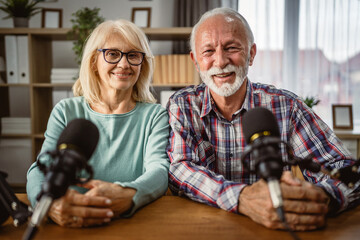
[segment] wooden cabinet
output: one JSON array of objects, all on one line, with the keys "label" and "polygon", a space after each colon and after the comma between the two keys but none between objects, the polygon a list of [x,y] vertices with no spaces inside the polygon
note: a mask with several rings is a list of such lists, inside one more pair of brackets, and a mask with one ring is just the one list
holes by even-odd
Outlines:
[{"label": "wooden cabinet", "polygon": [[[67,87],[70,89],[72,84],[56,84],[50,83],[50,77],[52,66],[52,41],[72,41],[67,38],[67,33],[70,29],[63,28],[59,29],[29,28],[0,28],[0,56],[5,57],[5,35],[28,35],[29,57],[28,55],[30,80],[28,84],[16,84],[0,83],[0,118],[9,116],[9,87],[24,87],[29,89],[29,99],[24,99],[21,101],[30,102],[31,134],[0,134],[1,138],[27,138],[31,139],[31,146],[32,158],[34,161],[41,148],[44,138],[44,133],[46,129],[47,122],[53,106],[52,101],[52,92],[54,87]],[[150,40],[188,40],[192,28],[144,28],[144,31]],[[168,86],[166,83],[162,86]]]}]

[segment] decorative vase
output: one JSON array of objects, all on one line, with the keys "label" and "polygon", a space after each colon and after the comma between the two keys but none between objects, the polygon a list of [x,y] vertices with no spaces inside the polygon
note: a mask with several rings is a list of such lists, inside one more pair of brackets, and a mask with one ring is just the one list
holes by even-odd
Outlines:
[{"label": "decorative vase", "polygon": [[14,17],[13,20],[14,25],[15,29],[17,27],[22,27],[27,28],[29,25],[29,20],[28,18],[20,17]]}]

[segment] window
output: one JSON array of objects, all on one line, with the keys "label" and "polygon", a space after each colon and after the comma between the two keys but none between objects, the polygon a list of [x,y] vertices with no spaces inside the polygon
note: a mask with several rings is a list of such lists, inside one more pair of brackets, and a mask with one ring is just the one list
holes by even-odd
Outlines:
[{"label": "window", "polygon": [[278,0],[255,0],[251,1],[239,0],[239,11],[248,21],[253,31],[258,52],[253,65],[249,70],[249,77],[251,81],[272,84],[279,88],[285,88],[291,90],[301,97],[315,96],[321,100],[318,106],[314,107],[315,112],[332,127],[332,121],[331,104],[353,104],[354,125],[360,124],[360,41],[360,1],[356,0],[294,0],[290,1]]}]

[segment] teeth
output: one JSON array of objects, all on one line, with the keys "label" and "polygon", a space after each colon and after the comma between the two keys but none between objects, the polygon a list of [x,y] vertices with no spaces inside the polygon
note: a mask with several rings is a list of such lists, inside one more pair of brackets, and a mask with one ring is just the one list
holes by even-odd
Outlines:
[{"label": "teeth", "polygon": [[124,77],[125,76],[129,76],[131,74],[118,74],[114,73],[114,75]]},{"label": "teeth", "polygon": [[215,75],[215,76],[220,77],[225,77],[230,75],[233,73],[229,72],[231,73],[224,73]]}]

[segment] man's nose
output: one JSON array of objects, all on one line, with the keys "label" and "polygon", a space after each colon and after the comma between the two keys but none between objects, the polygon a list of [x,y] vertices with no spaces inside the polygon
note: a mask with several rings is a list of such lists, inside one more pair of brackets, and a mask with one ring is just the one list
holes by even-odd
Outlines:
[{"label": "man's nose", "polygon": [[226,54],[224,50],[220,49],[222,50],[217,50],[215,53],[215,54],[214,58],[215,56],[214,64],[215,66],[222,69],[226,67],[229,63],[229,59]]}]

